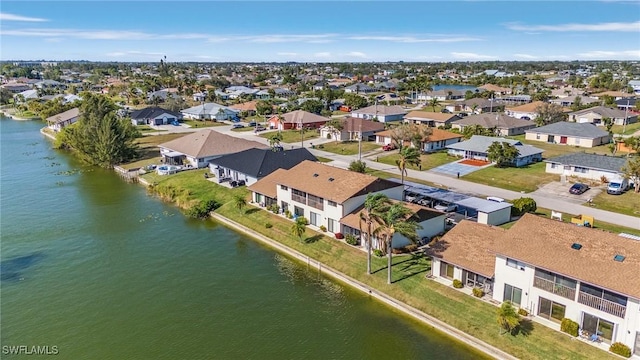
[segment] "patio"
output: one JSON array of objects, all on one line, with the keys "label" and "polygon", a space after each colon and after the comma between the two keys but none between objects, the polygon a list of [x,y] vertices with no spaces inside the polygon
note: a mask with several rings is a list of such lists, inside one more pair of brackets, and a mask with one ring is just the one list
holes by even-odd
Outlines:
[{"label": "patio", "polygon": [[465,164],[470,160],[468,159],[458,160],[458,161],[442,165],[437,167],[430,170],[431,171],[448,175],[455,176],[463,176],[473,172],[487,167],[492,165],[492,163],[481,162],[485,165],[481,165],[479,162],[477,165]]}]

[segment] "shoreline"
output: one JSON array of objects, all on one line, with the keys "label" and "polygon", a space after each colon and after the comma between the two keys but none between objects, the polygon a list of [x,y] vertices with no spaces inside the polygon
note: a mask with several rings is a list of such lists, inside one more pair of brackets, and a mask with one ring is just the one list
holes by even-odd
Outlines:
[{"label": "shoreline", "polygon": [[37,117],[27,118],[20,117],[10,113],[8,111],[4,110],[0,110],[1,115],[12,120],[19,121],[28,121],[39,120],[41,119]]}]

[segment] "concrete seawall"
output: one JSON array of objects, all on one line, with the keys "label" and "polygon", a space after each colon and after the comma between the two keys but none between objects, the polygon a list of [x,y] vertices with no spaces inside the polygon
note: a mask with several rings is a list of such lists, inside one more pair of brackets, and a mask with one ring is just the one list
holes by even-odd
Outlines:
[{"label": "concrete seawall", "polygon": [[212,218],[233,229],[241,232],[280,252],[312,267],[323,273],[368,295],[424,323],[429,325],[442,332],[488,355],[497,359],[514,360],[517,358],[495,347],[469,335],[419,310],[401,302],[323,264],[301,253],[271,239],[232,220],[215,213],[211,213]]}]

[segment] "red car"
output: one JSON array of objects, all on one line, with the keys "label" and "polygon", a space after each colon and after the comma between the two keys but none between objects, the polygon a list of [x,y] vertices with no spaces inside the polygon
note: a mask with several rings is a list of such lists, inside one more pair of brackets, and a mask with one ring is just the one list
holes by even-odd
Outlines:
[{"label": "red car", "polygon": [[385,151],[391,151],[396,149],[397,148],[395,144],[391,143],[386,145],[385,145],[381,148]]}]

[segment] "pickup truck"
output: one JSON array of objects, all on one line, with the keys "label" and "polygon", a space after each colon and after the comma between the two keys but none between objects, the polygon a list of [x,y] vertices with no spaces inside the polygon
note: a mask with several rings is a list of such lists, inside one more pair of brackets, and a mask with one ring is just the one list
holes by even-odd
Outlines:
[{"label": "pickup truck", "polygon": [[391,151],[396,149],[397,148],[395,144],[392,143],[390,144],[385,145],[381,148],[385,151]]}]

